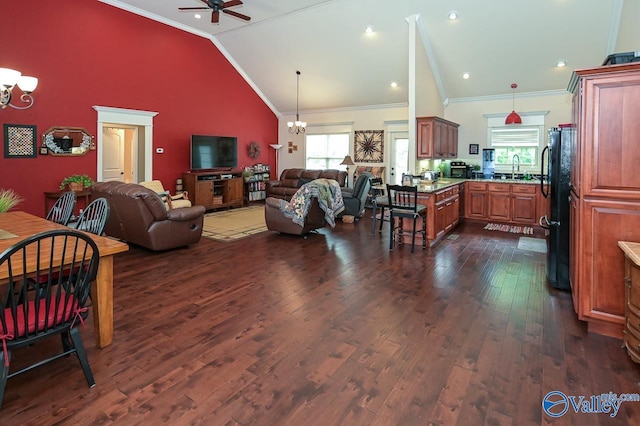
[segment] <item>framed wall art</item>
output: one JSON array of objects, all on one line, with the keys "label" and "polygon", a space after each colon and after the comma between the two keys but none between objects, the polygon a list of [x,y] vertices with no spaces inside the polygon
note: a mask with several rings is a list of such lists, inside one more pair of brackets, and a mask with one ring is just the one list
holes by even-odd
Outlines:
[{"label": "framed wall art", "polygon": [[381,163],[384,161],[383,154],[384,134],[384,130],[365,130],[363,131],[355,131],[354,138],[354,160],[356,163],[360,162]]},{"label": "framed wall art", "polygon": [[479,154],[479,144],[469,144],[469,154]]},{"label": "framed wall art", "polygon": [[37,157],[36,134],[36,125],[4,124],[4,158],[30,158]]}]

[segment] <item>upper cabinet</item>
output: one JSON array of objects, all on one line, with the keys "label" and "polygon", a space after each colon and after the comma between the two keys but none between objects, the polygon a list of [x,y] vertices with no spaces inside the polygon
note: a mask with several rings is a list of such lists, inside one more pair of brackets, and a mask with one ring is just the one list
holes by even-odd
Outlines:
[{"label": "upper cabinet", "polygon": [[419,117],[416,119],[417,125],[417,158],[422,159],[441,159],[456,158],[458,153],[458,124],[446,120],[438,117]]}]

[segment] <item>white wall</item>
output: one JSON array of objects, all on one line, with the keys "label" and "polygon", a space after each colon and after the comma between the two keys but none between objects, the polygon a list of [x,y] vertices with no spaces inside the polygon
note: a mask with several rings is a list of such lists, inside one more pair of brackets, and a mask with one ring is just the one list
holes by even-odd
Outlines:
[{"label": "white wall", "polygon": [[[324,127],[329,131],[337,128],[348,129],[351,135],[351,154],[353,159],[353,130],[385,130],[384,157],[386,163],[389,158],[389,133],[393,131],[408,131],[408,106],[391,106],[385,108],[359,109],[348,109],[320,112],[300,112],[301,119],[315,129]],[[481,164],[480,155],[468,155],[470,143],[479,143],[479,153],[488,146],[487,139],[487,120],[484,114],[497,114],[502,113],[506,116],[512,109],[513,102],[512,97],[503,97],[499,99],[486,99],[459,101],[453,100],[444,110],[444,118],[459,124],[458,159],[471,164]],[[563,92],[517,95],[515,101],[516,111],[522,114],[529,112],[548,111],[545,117],[545,130],[561,123],[569,123],[571,119],[571,94]],[[295,120],[293,114],[279,118],[279,144],[284,145],[280,152],[278,177],[283,169],[295,167],[304,167],[304,134],[294,135],[288,133],[286,122]],[[289,141],[298,146],[298,150],[288,154],[288,145]],[[368,165],[375,166],[388,164],[361,163],[357,165]],[[542,145],[546,144],[546,133]],[[433,168],[433,163],[426,168]],[[419,168],[425,165],[421,162]]]},{"label": "white wall", "polygon": [[[483,114],[497,114],[502,113],[506,116],[512,109],[514,102],[512,97],[499,99],[471,100],[463,102],[452,101],[445,109],[445,119],[455,122],[460,124],[458,138],[458,159],[469,164],[481,164],[481,157],[482,149],[488,147],[487,119]],[[515,97],[515,111],[521,114],[531,112],[548,111],[545,117],[545,134],[541,146],[546,145],[546,130],[559,124],[571,122],[571,94],[567,92],[556,92],[540,94],[525,94]],[[469,155],[469,147],[472,143],[479,144],[479,155]]]},{"label": "white wall", "polygon": [[[384,130],[385,134],[384,147],[384,160],[387,161],[389,157],[389,132],[396,131],[408,131],[408,107],[404,105],[383,107],[366,109],[359,108],[334,110],[321,112],[300,112],[300,119],[307,122],[307,128],[316,133],[324,128],[326,132],[339,131],[348,131],[350,135],[350,154],[354,160],[354,130]],[[305,162],[304,141],[304,134],[289,134],[286,122],[295,120],[295,115],[288,115],[280,118],[279,123],[278,141],[283,147],[280,152],[277,177],[285,168],[304,167]],[[356,163],[356,165],[377,166],[384,165],[384,163]],[[298,146],[296,151],[289,153],[289,141]],[[355,167],[349,169],[351,175]]]}]

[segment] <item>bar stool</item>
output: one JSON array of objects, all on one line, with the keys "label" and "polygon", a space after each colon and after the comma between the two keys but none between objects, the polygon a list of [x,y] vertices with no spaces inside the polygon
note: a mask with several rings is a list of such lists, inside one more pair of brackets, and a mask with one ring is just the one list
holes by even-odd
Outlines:
[{"label": "bar stool", "polygon": [[371,194],[372,216],[372,227],[371,234],[375,235],[378,208],[380,208],[380,223],[378,232],[382,232],[383,222],[390,220],[385,217],[385,211],[389,206],[389,200],[385,192],[386,187],[382,183],[382,178],[374,178],[372,181]]}]

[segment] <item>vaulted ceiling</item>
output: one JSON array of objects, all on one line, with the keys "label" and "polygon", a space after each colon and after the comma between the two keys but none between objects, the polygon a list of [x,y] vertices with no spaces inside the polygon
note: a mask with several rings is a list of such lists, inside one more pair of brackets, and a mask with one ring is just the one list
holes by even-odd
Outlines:
[{"label": "vaulted ceiling", "polygon": [[[296,70],[300,70],[300,110],[317,110],[407,103],[408,99],[409,71],[409,28],[407,17],[417,19],[418,45],[430,59],[430,66],[438,85],[441,102],[512,95],[511,82],[518,82],[517,94],[565,90],[573,69],[599,66],[610,53],[639,50],[640,31],[637,24],[640,13],[640,0],[456,0],[243,0],[243,4],[228,9],[252,17],[248,22],[222,12],[218,24],[211,23],[211,11],[201,11],[201,19],[195,19],[194,12],[178,11],[179,7],[207,6],[203,0],[99,0],[109,4],[212,39],[243,75],[279,113],[289,113],[296,110]],[[459,18],[453,22],[447,18],[450,10],[457,10]],[[567,61],[567,67],[558,68],[554,65],[560,58]],[[364,32],[368,24],[374,29],[372,35]],[[468,80],[461,77],[466,71],[471,75]],[[393,80],[399,85],[395,88],[389,86]]]}]

